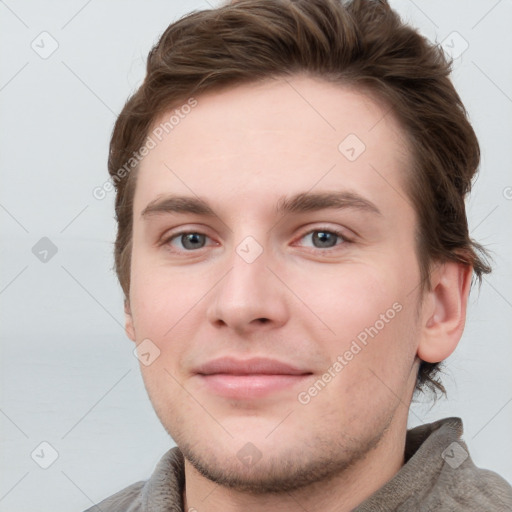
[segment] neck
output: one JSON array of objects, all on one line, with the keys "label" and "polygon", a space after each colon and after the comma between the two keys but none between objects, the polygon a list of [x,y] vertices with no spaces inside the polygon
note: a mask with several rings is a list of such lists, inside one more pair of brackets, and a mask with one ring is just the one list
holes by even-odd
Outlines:
[{"label": "neck", "polygon": [[299,508],[312,512],[347,512],[352,510],[391,479],[403,465],[407,422],[407,413],[401,414],[397,411],[388,429],[376,447],[363,458],[342,472],[326,480],[314,483],[290,493],[257,495],[244,493],[218,485],[203,476],[185,459],[185,468],[184,511],[189,512],[201,512],[207,509],[210,512],[256,512],[272,510],[276,512],[294,511]]}]

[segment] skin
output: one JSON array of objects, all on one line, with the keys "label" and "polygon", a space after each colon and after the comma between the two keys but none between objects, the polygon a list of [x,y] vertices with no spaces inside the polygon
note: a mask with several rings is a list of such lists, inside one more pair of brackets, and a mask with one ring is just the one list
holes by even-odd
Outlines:
[{"label": "skin", "polygon": [[[463,332],[471,269],[455,263],[438,264],[431,273],[432,289],[420,298],[418,286],[420,274],[415,249],[416,216],[404,188],[410,161],[401,128],[385,106],[358,91],[300,75],[200,95],[197,106],[142,160],[135,193],[130,296],[125,305],[127,335],[138,344],[148,337],[161,353],[150,365],[140,365],[146,388],[161,422],[185,455],[185,511],[297,510],[298,505],[309,511],[350,511],[394,476],[403,464],[407,418],[420,358],[432,362],[444,360],[455,348]],[[227,399],[208,390],[193,371],[199,364],[227,355],[243,359],[255,356],[276,358],[312,372],[306,383],[253,400]],[[355,208],[330,209],[277,216],[274,209],[280,196],[308,192],[352,191],[374,203],[381,215]],[[296,398],[323,375],[364,329],[374,325],[396,303],[402,308],[306,405]],[[192,213],[140,215],[147,205],[170,193],[206,199],[218,216],[211,218]],[[348,134],[356,134],[367,148],[355,161],[349,161],[337,147]],[[250,235],[264,251],[251,264],[238,255],[237,246]],[[236,454],[248,443],[252,443],[262,457],[249,467]],[[180,236],[168,239],[180,230],[207,235],[191,248]],[[340,229],[344,236],[329,235],[333,246],[320,245],[314,233]]]}]

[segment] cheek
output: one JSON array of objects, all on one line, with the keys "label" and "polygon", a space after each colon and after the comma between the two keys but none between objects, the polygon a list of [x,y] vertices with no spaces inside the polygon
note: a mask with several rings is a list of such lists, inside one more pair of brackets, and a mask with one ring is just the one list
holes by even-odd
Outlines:
[{"label": "cheek", "polygon": [[342,340],[355,337],[366,329],[372,327],[376,322],[382,331],[382,314],[384,320],[393,319],[396,312],[392,305],[400,301],[399,279],[393,278],[388,271],[380,267],[363,264],[354,264],[338,269],[324,280],[326,284],[321,286],[312,279],[303,289],[308,298],[308,302],[320,312],[320,316],[328,326],[332,327],[336,337]]},{"label": "cheek", "polygon": [[365,387],[386,393],[386,384],[392,389],[399,389],[409,377],[410,369],[414,360],[416,331],[415,308],[411,296],[407,295],[411,288],[407,286],[407,280],[389,271],[385,272],[380,268],[354,265],[350,270],[330,281],[329,294],[316,295],[317,303],[311,306],[321,312],[321,318],[331,331],[326,340],[323,350],[329,354],[330,365],[340,361],[340,365],[332,372],[344,376],[340,379],[336,379],[343,392],[350,394],[357,391],[353,398]]},{"label": "cheek", "polygon": [[175,334],[175,330],[182,322],[186,323],[187,317],[205,294],[207,281],[199,271],[193,275],[193,279],[178,268],[174,269],[165,268],[161,263],[151,261],[151,258],[141,255],[133,259],[132,265],[130,299],[137,339],[153,336],[158,340]]}]

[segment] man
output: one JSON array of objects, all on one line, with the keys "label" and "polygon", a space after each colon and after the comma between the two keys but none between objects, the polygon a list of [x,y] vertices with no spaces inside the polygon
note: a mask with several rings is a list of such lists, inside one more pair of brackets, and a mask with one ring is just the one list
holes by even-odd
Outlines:
[{"label": "man", "polygon": [[512,510],[512,487],[496,473],[475,467],[462,438],[462,420],[452,417],[407,431],[408,410],[415,390],[444,388],[436,377],[437,365],[454,351],[462,335],[471,281],[490,271],[483,249],[469,237],[464,201],[479,162],[478,143],[449,77],[449,66],[441,52],[400,20],[385,2],[322,0],[243,0],[215,9],[193,13],[169,26],[149,55],[146,80],[121,111],[112,136],[108,170],[116,187],[116,268],[125,296],[126,331],[137,347],[145,386],[158,416],[177,446],[165,454],[149,479],[126,488],[89,510],[111,511],[257,511]]}]

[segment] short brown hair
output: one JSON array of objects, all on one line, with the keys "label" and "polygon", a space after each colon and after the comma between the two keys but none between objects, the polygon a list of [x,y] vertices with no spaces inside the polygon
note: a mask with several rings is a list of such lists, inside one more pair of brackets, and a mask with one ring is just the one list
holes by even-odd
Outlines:
[{"label": "short brown hair", "polygon": [[[455,261],[473,267],[473,274],[481,283],[482,275],[492,271],[485,258],[487,252],[469,236],[464,200],[470,188],[480,160],[479,145],[462,103],[449,78],[451,66],[440,47],[433,44],[401,20],[384,0],[355,0],[349,3],[338,0],[240,0],[209,10],[191,12],[169,26],[149,53],[145,81],[126,103],[115,124],[110,144],[108,169],[116,188],[115,206],[118,229],[115,245],[115,269],[127,301],[129,299],[133,212],[133,202],[138,165],[126,174],[126,164],[143,144],[154,121],[165,112],[204,92],[272,78],[291,76],[304,73],[336,83],[357,86],[389,106],[400,123],[410,146],[414,164],[409,173],[407,193],[418,214],[417,252],[421,275],[420,289],[430,289],[430,273],[433,263],[441,261]],[[421,362],[416,390],[426,387],[444,392],[444,388],[436,376],[440,364]]]}]

